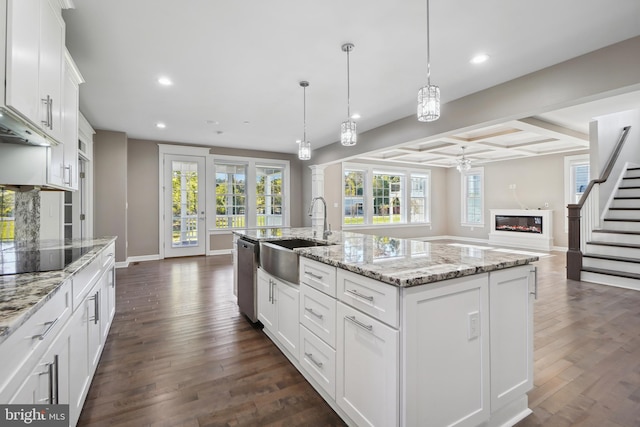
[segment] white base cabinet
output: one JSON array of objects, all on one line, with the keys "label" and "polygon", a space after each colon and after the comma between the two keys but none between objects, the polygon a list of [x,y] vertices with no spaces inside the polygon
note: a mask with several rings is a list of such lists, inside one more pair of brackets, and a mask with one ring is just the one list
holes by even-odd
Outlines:
[{"label": "white base cabinet", "polygon": [[259,318],[267,333],[326,401],[351,426],[407,426],[505,427],[514,425],[529,414],[527,392],[533,387],[533,302],[536,290],[535,266],[527,265],[458,278],[420,286],[399,288],[301,257],[299,307],[299,351],[296,358],[279,331],[282,317],[277,305],[285,300],[287,313],[294,313],[294,299],[281,296],[277,288],[297,291],[293,286],[282,284],[259,269],[258,278]]},{"label": "white base cabinet", "polygon": [[112,242],[87,266],[64,283],[46,304],[0,345],[0,360],[6,363],[0,365],[0,402],[20,404],[69,404],[69,426],[75,426],[79,417],[104,346],[115,311],[115,275],[114,246]]},{"label": "white base cabinet", "polygon": [[337,362],[336,385],[337,383],[336,400],[338,405],[358,426],[393,426],[398,424],[399,394],[398,372],[399,364],[399,331],[341,302],[337,302],[338,319],[336,352]]},{"label": "white base cabinet", "polygon": [[259,268],[257,285],[258,299],[258,319],[263,323],[265,330],[282,350],[286,351],[289,358],[293,358],[297,360],[299,349],[299,290],[297,285],[288,283],[272,276]]}]

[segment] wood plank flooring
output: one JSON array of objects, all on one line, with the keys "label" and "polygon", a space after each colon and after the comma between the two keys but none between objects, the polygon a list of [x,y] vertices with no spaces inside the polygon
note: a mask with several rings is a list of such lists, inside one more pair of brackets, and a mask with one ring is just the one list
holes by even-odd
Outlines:
[{"label": "wood plank flooring", "polygon": [[[117,313],[78,425],[87,426],[339,426],[345,425],[271,342],[240,315],[232,292],[233,274],[230,256],[171,259],[138,263],[117,271]],[[538,261],[539,297],[535,304],[535,386],[528,396],[533,413],[517,426],[585,426],[640,427],[640,292],[565,280],[564,253],[557,252]]]}]

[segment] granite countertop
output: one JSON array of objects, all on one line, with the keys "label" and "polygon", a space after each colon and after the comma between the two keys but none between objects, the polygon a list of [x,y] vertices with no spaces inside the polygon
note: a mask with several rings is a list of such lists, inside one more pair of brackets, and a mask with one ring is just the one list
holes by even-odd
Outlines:
[{"label": "granite countertop", "polygon": [[89,251],[63,269],[38,273],[25,273],[0,276],[0,344],[4,341],[9,335],[27,320],[54,295],[65,281],[80,271],[92,261],[112,242],[116,240],[114,236],[103,238],[66,240],[62,242],[56,240],[42,241],[37,244],[9,244],[3,243],[0,247],[0,256],[9,257],[12,252],[43,249],[72,249],[89,248]]},{"label": "granite countertop", "polygon": [[[473,246],[453,243],[426,242],[417,240],[402,239],[348,232],[333,232],[326,242],[327,246],[322,246],[294,249],[302,256],[399,287],[406,287],[426,284],[444,280],[527,264],[538,260],[539,256],[523,251],[502,248]],[[297,238],[325,242],[315,237],[311,228],[294,228],[290,229],[272,229],[237,231],[233,233],[255,242]]]}]

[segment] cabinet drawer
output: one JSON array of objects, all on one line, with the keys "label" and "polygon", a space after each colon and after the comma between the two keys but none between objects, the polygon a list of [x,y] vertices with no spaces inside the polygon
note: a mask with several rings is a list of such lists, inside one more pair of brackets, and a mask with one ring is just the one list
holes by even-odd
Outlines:
[{"label": "cabinet drawer", "polygon": [[115,261],[115,243],[112,243],[102,251],[101,256],[101,261],[102,259],[101,265],[103,269],[107,268],[110,263]]},{"label": "cabinet drawer", "polygon": [[302,257],[299,258],[300,265],[299,274],[299,283],[304,283],[330,296],[335,297],[336,295],[336,268],[332,266]]},{"label": "cabinet drawer", "polygon": [[301,303],[300,318],[300,322],[324,341],[335,349],[336,313],[336,300],[329,296],[316,290],[303,283],[300,288]]},{"label": "cabinet drawer", "polygon": [[25,374],[29,373],[61,330],[71,314],[70,281],[65,281],[55,292],[29,319],[9,336],[0,346],[0,398],[0,402],[7,402],[9,397],[14,394],[16,390],[25,380]]},{"label": "cabinet drawer", "polygon": [[100,275],[102,264],[101,256],[97,256],[92,262],[72,277],[73,308],[74,312],[79,307],[84,299],[98,279]]},{"label": "cabinet drawer", "polygon": [[350,305],[395,328],[399,328],[399,288],[392,285],[386,284],[342,269],[338,269],[337,274],[337,295],[338,299]]},{"label": "cabinet drawer", "polygon": [[336,351],[328,345],[305,327],[300,324],[300,349],[299,360],[303,370],[314,379],[316,384],[320,387],[333,399],[335,399],[336,385]]}]

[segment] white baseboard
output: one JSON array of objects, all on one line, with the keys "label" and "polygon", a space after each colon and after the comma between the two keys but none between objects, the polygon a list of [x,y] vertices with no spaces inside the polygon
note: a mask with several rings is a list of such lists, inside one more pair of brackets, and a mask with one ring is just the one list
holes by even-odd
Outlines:
[{"label": "white baseboard", "polygon": [[229,255],[233,253],[233,249],[224,249],[220,250],[212,250],[207,253],[207,256],[224,255]]}]

